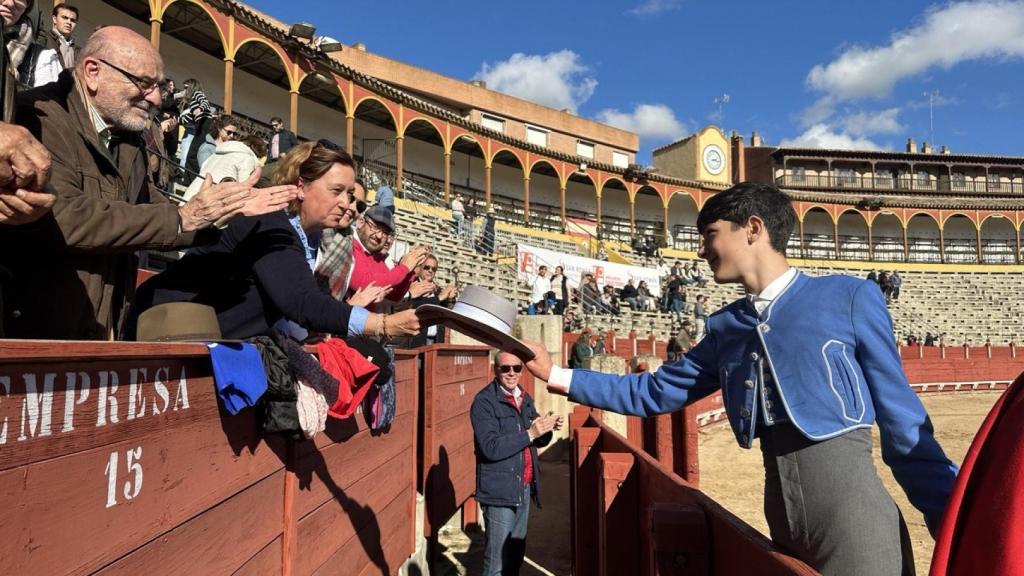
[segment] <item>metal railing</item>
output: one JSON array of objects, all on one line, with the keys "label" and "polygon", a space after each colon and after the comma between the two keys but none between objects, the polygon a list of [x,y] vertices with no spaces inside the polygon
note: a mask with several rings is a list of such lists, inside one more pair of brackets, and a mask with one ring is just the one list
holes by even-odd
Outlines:
[{"label": "metal railing", "polygon": [[922,178],[917,175],[903,174],[894,177],[857,173],[845,175],[829,174],[809,174],[801,175],[787,174],[776,178],[776,184],[783,187],[794,188],[863,190],[891,192],[915,192],[972,195],[1005,195],[1014,196],[1024,194],[1024,183],[1017,178],[1013,181],[961,180],[944,175],[931,175],[927,178]]}]

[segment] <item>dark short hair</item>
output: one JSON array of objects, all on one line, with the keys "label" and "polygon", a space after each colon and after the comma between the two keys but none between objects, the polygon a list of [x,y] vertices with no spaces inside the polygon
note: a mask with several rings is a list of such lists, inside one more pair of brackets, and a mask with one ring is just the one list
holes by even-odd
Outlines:
[{"label": "dark short hair", "polygon": [[273,116],[275,117],[271,117],[270,122],[273,123],[277,122],[278,123],[282,123],[283,125],[283,121],[280,117],[276,116]]},{"label": "dark short hair", "polygon": [[52,16],[57,16],[60,11],[63,10],[69,11],[74,13],[77,18],[79,15],[79,9],[75,6],[65,3],[62,3],[55,5],[52,11]]},{"label": "dark short hair", "polygon": [[742,182],[711,197],[701,209],[697,219],[698,232],[702,234],[707,226],[719,220],[724,220],[732,223],[736,227],[745,225],[751,216],[756,216],[764,221],[772,248],[784,255],[797,219],[790,197],[773,185],[760,183]]},{"label": "dark short hair", "polygon": [[242,140],[242,143],[249,147],[255,155],[259,158],[265,157],[267,154],[267,146],[265,142],[261,137],[254,135],[250,135]]}]

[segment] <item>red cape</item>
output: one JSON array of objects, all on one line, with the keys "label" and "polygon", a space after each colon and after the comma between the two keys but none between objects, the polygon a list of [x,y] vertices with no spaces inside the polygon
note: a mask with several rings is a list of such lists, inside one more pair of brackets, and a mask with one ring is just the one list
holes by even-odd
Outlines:
[{"label": "red cape", "polygon": [[1024,375],[1021,375],[999,399],[986,418],[973,441],[956,480],[936,542],[929,576],[964,576],[1024,574],[1024,444]]}]

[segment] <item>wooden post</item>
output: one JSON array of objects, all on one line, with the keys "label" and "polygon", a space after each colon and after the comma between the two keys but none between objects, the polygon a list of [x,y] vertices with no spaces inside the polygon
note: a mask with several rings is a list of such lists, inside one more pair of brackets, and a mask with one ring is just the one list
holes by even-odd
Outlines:
[{"label": "wooden post", "polygon": [[403,191],[404,179],[404,136],[396,136],[396,161],[395,190],[399,192]]},{"label": "wooden post", "polygon": [[162,21],[161,19],[153,18],[150,19],[151,27],[150,33],[151,35],[150,40],[152,45],[155,50],[159,51],[160,47],[160,40]]},{"label": "wooden post", "polygon": [[[563,231],[565,230],[567,225],[566,206],[566,187],[564,184],[560,186],[560,208],[561,222]],[[1018,245],[1019,243],[1019,236],[1018,238]],[[1018,254],[1020,251],[1018,247]]]},{"label": "wooden post", "polygon": [[873,252],[873,235],[872,226],[869,224],[867,227],[868,256],[868,261],[874,261]]},{"label": "wooden post", "polygon": [[451,151],[445,151],[443,155],[444,169],[443,168],[444,178],[444,187],[443,189],[445,206],[448,207],[450,204],[451,176]]},{"label": "wooden post", "polygon": [[596,226],[595,231],[598,238],[603,240],[604,238],[601,232],[601,218],[602,208],[601,195],[597,193],[596,198]]},{"label": "wooden post", "polygon": [[296,134],[298,134],[298,97],[299,93],[296,89],[290,92],[290,105],[289,126],[290,130]]},{"label": "wooden post", "polygon": [[626,574],[636,574],[639,567],[638,556],[638,500],[636,475],[634,471],[635,459],[634,455],[629,453],[601,453],[599,457],[600,477],[600,486],[598,492],[600,503],[598,518],[598,575],[603,576],[612,576]]},{"label": "wooden post", "polygon": [[597,489],[599,478],[599,470],[597,466],[597,457],[600,446],[600,428],[592,427],[585,427],[574,430],[572,446],[573,458],[570,468],[570,491],[572,554],[573,574],[595,574],[597,570],[597,559],[594,553],[598,548],[597,516],[600,516]]},{"label": "wooden post", "polygon": [[350,155],[354,153],[353,147],[354,145],[354,114],[346,114],[346,139],[345,144],[346,150]]},{"label": "wooden post", "polygon": [[485,201],[486,209],[490,209],[492,201],[492,189],[491,168],[491,164],[488,160],[485,164]]},{"label": "wooden post", "polygon": [[675,467],[674,471],[695,487],[699,487],[699,450],[697,412],[696,405],[692,404],[681,411],[679,447],[675,449],[677,453],[681,452],[680,462],[682,469]]},{"label": "wooden post", "polygon": [[530,222],[530,180],[529,176],[524,176],[523,181],[524,207],[524,222],[528,225]]},{"label": "wooden post", "polygon": [[224,61],[224,101],[223,105],[225,114],[231,114],[233,109],[233,73],[234,63],[233,59],[225,58]]},{"label": "wooden post", "polygon": [[645,515],[646,524],[641,532],[645,537],[647,546],[643,546],[645,574],[654,575],[685,574],[710,574],[710,560],[712,551],[711,532],[706,511],[698,505],[673,503],[653,503]]}]

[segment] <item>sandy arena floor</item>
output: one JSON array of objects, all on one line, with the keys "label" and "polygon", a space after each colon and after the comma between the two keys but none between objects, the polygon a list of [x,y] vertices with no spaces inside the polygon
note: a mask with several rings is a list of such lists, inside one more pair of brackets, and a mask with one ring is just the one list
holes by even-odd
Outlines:
[{"label": "sandy arena floor", "polygon": [[[768,529],[763,514],[763,470],[760,451],[756,445],[750,450],[739,449],[726,422],[700,432],[700,488],[735,514],[767,535]],[[949,457],[956,463],[960,463],[981,423],[1000,394],[998,391],[927,396],[922,398],[936,429],[936,436]],[[874,456],[876,468],[906,518],[913,542],[917,575],[927,574],[934,543],[926,528],[922,517],[911,505],[889,470],[882,462],[876,427]]]}]

